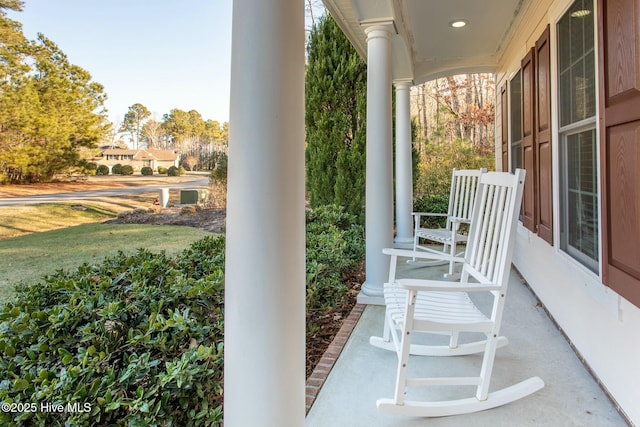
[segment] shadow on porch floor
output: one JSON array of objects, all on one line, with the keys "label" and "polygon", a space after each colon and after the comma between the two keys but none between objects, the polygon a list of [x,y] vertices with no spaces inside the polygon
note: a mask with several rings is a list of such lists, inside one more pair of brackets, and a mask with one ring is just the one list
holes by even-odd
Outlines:
[{"label": "shadow on porch floor", "polygon": [[[509,346],[498,350],[494,367],[491,390],[502,388],[535,375],[545,380],[545,388],[530,396],[502,407],[473,414],[439,418],[415,418],[383,414],[376,410],[376,399],[393,396],[396,362],[396,354],[373,347],[368,342],[370,336],[382,334],[384,308],[380,306],[367,306],[306,417],[306,427],[324,427],[347,426],[351,427],[416,426],[490,426],[494,427],[533,426],[592,427],[623,426],[627,424],[581,363],[564,338],[551,321],[530,290],[520,279],[513,268],[501,333],[509,339]],[[427,369],[445,376],[448,369],[479,369],[481,357],[475,355],[453,358],[442,358],[411,356],[412,368]],[[446,267],[422,267],[408,266],[403,262],[401,277],[438,277]],[[431,399],[446,399],[452,388],[440,388],[430,392]]]}]

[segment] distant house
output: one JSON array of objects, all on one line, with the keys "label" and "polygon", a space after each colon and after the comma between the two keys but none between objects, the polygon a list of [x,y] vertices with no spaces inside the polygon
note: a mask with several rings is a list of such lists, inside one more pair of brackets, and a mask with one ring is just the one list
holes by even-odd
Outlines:
[{"label": "distant house", "polygon": [[129,165],[137,172],[143,167],[150,167],[155,171],[159,166],[166,168],[173,166],[179,167],[179,154],[172,150],[150,149],[137,150],[118,148],[106,147],[102,149],[101,155],[95,157],[89,160],[99,165],[106,165],[110,171],[114,164]]}]

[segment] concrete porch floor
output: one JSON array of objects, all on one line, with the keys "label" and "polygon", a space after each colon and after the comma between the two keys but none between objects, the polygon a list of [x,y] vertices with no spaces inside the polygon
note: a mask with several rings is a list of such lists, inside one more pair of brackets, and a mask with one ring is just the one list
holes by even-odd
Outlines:
[{"label": "concrete porch floor", "polygon": [[[436,427],[455,426],[521,426],[590,427],[627,426],[626,422],[580,361],[527,286],[523,284],[517,272],[512,268],[509,289],[501,333],[509,339],[509,345],[498,350],[494,367],[491,390],[503,388],[533,376],[540,376],[546,384],[543,389],[523,399],[501,407],[473,414],[436,418],[420,418],[391,415],[377,412],[376,399],[393,396],[397,359],[395,353],[376,348],[369,344],[369,336],[382,334],[384,310],[382,306],[367,306],[308,413],[305,425],[309,427],[325,427],[432,426]],[[456,375],[462,370],[472,370],[467,375],[474,375],[481,363],[481,354],[453,358],[412,356],[410,360],[411,369],[429,370],[441,375]],[[399,277],[439,278],[446,267],[415,267],[402,262]],[[427,391],[419,391],[434,400],[449,398],[450,394],[458,392],[454,387],[441,387]],[[473,389],[460,387],[467,397],[473,394]]]}]

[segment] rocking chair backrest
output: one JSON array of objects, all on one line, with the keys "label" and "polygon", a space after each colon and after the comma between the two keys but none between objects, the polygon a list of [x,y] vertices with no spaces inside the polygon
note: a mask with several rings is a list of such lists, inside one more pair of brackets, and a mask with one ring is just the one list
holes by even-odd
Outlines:
[{"label": "rocking chair backrest", "polygon": [[[474,204],[479,184],[479,178],[481,174],[486,173],[486,168],[475,170],[453,170],[448,212],[450,218],[456,218],[461,220],[461,222],[469,222],[472,216]],[[448,219],[446,228],[450,229],[450,220]]]},{"label": "rocking chair backrest", "polygon": [[514,233],[521,202],[525,175],[526,171],[518,168],[514,174],[490,172],[483,174],[480,179],[480,185],[474,208],[468,242],[462,274],[462,281],[467,281],[469,274],[481,283],[505,286],[508,281],[508,273],[512,257]]}]

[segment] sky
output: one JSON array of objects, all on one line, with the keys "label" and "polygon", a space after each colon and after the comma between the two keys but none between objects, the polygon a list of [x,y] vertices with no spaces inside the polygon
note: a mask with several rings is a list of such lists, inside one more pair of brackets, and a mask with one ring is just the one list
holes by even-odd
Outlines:
[{"label": "sky", "polygon": [[232,0],[24,0],[23,12],[7,12],[8,17],[22,23],[25,36],[33,41],[40,32],[54,42],[67,55],[70,62],[87,70],[95,81],[103,85],[108,98],[105,105],[109,119],[116,124],[120,123],[131,104],[140,103],[146,106],[158,121],[172,109],[197,110],[205,120],[229,121],[229,95],[231,44]]}]

